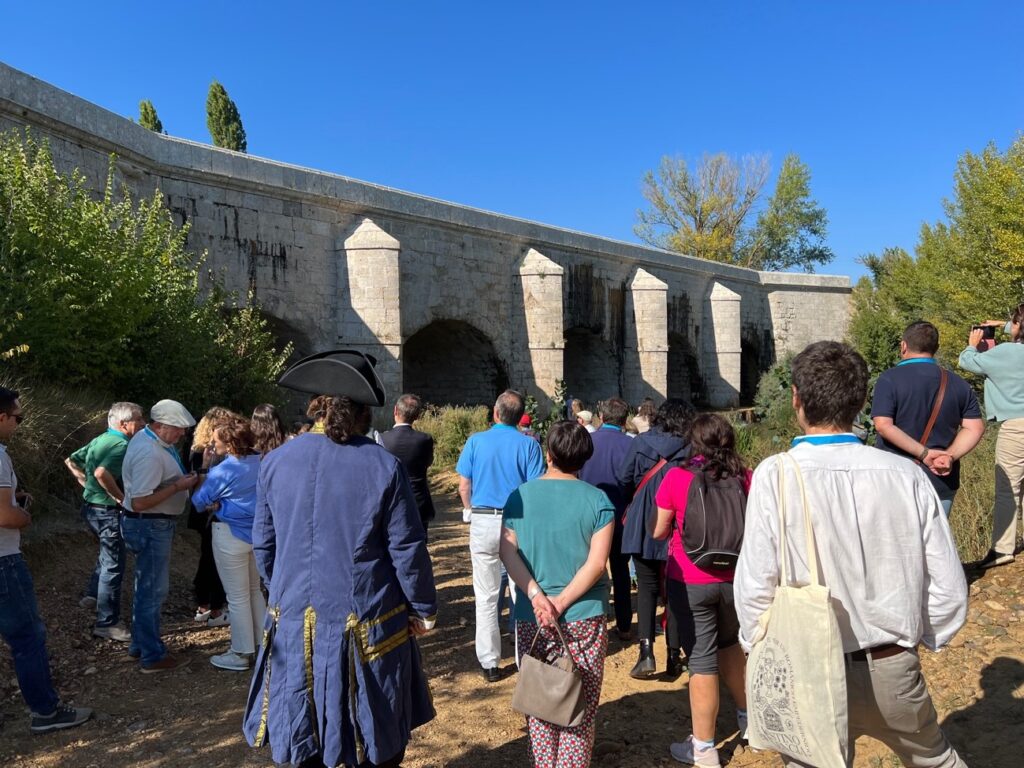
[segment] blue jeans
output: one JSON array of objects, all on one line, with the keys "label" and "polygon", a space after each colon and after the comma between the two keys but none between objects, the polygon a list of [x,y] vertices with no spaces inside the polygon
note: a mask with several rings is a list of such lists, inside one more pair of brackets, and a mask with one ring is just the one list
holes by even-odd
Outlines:
[{"label": "blue jeans", "polygon": [[108,627],[117,624],[120,620],[121,591],[126,555],[120,527],[120,512],[116,509],[108,509],[97,505],[85,503],[81,512],[83,519],[99,540],[100,547],[96,565],[93,572],[87,594],[97,599],[96,620],[96,627]]},{"label": "blue jeans", "polygon": [[123,516],[121,520],[122,534],[126,546],[135,556],[135,573],[131,636],[129,652],[133,654],[137,652],[143,665],[158,662],[166,656],[168,650],[160,638],[160,617],[162,606],[168,592],[170,556],[176,521],[168,519],[142,519]]},{"label": "blue jeans", "polygon": [[15,671],[24,700],[35,714],[46,715],[54,712],[60,700],[52,682],[46,645],[45,627],[39,616],[31,575],[21,555],[14,554],[0,558],[0,634],[10,647],[12,653]]}]

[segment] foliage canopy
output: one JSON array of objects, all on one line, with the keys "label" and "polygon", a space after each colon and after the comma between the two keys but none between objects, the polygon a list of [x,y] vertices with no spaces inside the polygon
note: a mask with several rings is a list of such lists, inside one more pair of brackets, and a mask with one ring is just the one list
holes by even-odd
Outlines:
[{"label": "foliage canopy", "polygon": [[0,135],[0,281],[8,288],[0,293],[0,350],[7,350],[18,372],[35,380],[83,387],[146,404],[167,396],[200,411],[213,404],[242,409],[280,397],[274,384],[291,349],[278,350],[252,295],[242,308],[212,274],[200,290],[201,259],[186,250],[187,228],[176,227],[157,190],[153,197],[134,203],[127,192],[117,193],[112,159],[102,197],[96,199],[77,170],[67,178],[57,172],[48,147],[14,131]]},{"label": "foliage canopy", "polygon": [[157,133],[163,133],[163,126],[151,101],[149,99],[140,101],[139,108],[139,124],[143,127]]},{"label": "foliage canopy", "polygon": [[870,273],[854,288],[850,337],[876,372],[892,365],[897,360],[899,338],[906,325],[919,318],[933,322],[940,330],[940,359],[953,363],[966,342],[971,325],[989,319],[1002,318],[1024,298],[1024,136],[1020,136],[1002,153],[992,143],[978,154],[967,152],[958,161],[951,197],[943,202],[947,221],[923,225],[913,258],[901,249],[888,249],[880,255],[871,254],[862,258]]},{"label": "foliage canopy", "polygon": [[[774,191],[766,201],[761,198],[771,169],[764,155],[742,157],[739,161],[723,153],[704,156],[691,171],[684,159],[664,157],[656,175],[650,171],[643,178],[643,193],[649,204],[648,210],[638,210],[635,231],[642,240],[657,247],[700,258],[762,270],[783,270],[797,268],[812,273],[816,265],[830,262],[834,255],[825,243],[827,235],[827,214],[810,195],[810,169],[795,155],[786,156],[781,166]],[[748,219],[761,206],[753,224],[748,226]]]},{"label": "foliage canopy", "polygon": [[215,146],[241,152],[246,152],[247,148],[246,134],[236,104],[228,95],[225,88],[215,80],[210,85],[206,104],[207,120],[207,126]]}]

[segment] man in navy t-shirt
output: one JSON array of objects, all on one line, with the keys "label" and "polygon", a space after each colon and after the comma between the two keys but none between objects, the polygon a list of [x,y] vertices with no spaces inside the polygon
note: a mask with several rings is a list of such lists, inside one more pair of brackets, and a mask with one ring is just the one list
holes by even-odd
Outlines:
[{"label": "man in navy t-shirt", "polygon": [[876,447],[914,459],[923,465],[939,496],[948,517],[959,483],[959,460],[977,445],[984,433],[985,428],[977,398],[969,384],[954,373],[947,371],[947,384],[938,415],[925,443],[921,443],[939,391],[941,371],[934,358],[939,346],[939,336],[934,324],[918,320],[907,327],[900,342],[901,362],[881,374],[875,386],[872,407],[872,417],[878,436]]},{"label": "man in navy t-shirt", "polygon": [[600,403],[599,410],[603,425],[591,434],[594,450],[593,454],[580,471],[578,478],[604,491],[614,506],[615,514],[615,525],[612,548],[609,559],[611,567],[617,628],[620,639],[629,640],[633,614],[631,603],[631,582],[629,570],[630,555],[623,555],[621,551],[622,535],[622,517],[627,501],[617,479],[616,472],[624,460],[633,440],[623,432],[628,413],[628,405],[620,398],[611,398]]}]

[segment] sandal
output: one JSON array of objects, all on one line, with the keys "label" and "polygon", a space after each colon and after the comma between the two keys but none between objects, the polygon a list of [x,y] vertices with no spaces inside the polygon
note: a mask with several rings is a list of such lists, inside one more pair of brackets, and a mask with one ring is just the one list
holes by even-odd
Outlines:
[{"label": "sandal", "polygon": [[195,623],[204,623],[211,617],[213,609],[200,607],[197,607],[194,619]]}]

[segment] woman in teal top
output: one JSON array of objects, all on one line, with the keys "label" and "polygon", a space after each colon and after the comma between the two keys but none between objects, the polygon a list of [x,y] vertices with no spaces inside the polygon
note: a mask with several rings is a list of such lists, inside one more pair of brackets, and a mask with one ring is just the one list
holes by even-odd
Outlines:
[{"label": "woman in teal top", "polygon": [[[1001,422],[996,444],[995,496],[993,515],[992,548],[984,558],[973,565],[982,569],[1014,562],[1015,542],[1024,472],[1024,326],[1024,302],[1016,307],[1005,326],[1005,332],[1010,336],[1010,343],[999,344],[984,352],[978,350],[983,331],[979,328],[971,332],[967,348],[960,354],[959,365],[965,370],[984,375],[984,404],[987,418]],[[998,320],[984,325],[1003,325]]]},{"label": "woman in teal top", "polygon": [[565,621],[563,632],[570,652],[581,673],[586,709],[582,724],[571,728],[560,727],[533,717],[527,717],[530,753],[535,767],[589,766],[607,646],[605,619],[607,593],[605,571],[612,540],[614,508],[604,492],[576,478],[576,474],[594,452],[589,432],[577,423],[565,421],[551,426],[547,442],[547,473],[519,487],[505,503],[500,557],[516,587],[517,648],[526,651],[540,632],[533,654],[542,659],[560,650],[560,641],[552,626],[561,619]]}]

